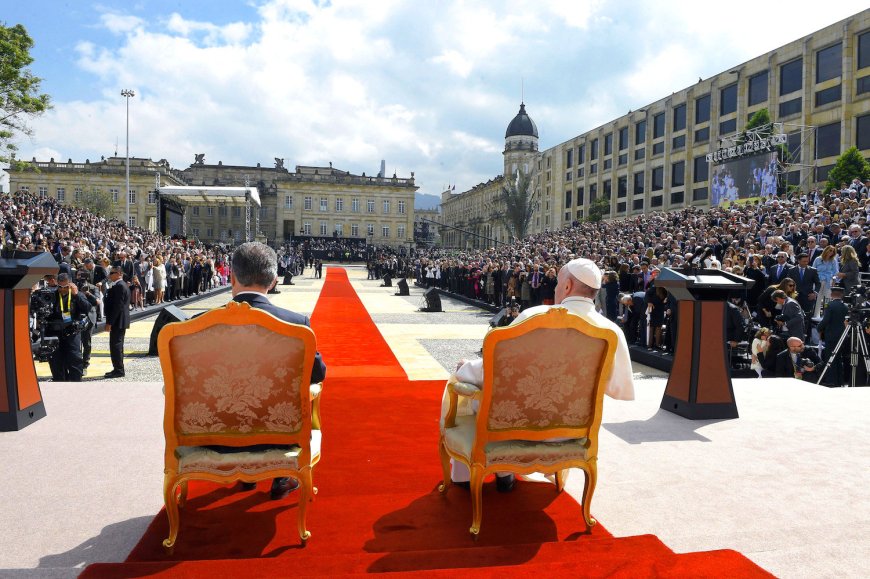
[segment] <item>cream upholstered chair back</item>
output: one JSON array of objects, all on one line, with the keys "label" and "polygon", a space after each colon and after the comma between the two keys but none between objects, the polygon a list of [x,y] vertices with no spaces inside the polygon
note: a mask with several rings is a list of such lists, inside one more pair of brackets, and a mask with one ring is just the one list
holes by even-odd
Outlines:
[{"label": "cream upholstered chair back", "polygon": [[488,430],[576,428],[588,427],[594,415],[597,376],[608,344],[605,340],[588,336],[573,328],[539,328],[511,339],[502,341],[495,346],[491,404],[488,414]]},{"label": "cream upholstered chair back", "polygon": [[264,443],[293,444],[292,440],[280,441],[275,436],[288,435],[295,439],[303,432],[307,439],[311,426],[309,382],[315,347],[313,334],[309,328],[288,324],[261,310],[253,309],[249,305],[230,302],[226,308],[215,310],[189,321],[164,327],[159,337],[169,330],[173,335],[167,335],[168,348],[160,348],[166,386],[166,405],[165,426],[167,438],[175,438],[178,445],[198,446],[208,444],[239,446]]}]

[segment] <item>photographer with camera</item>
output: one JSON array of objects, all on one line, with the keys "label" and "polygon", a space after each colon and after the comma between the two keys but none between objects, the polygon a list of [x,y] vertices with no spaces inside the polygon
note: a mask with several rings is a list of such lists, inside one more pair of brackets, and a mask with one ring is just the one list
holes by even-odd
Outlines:
[{"label": "photographer with camera", "polygon": [[788,337],[792,337],[799,338],[802,342],[805,335],[805,321],[804,312],[798,301],[790,297],[782,290],[775,290],[771,296],[773,300],[781,309],[781,313],[775,317],[775,322],[782,325],[780,333]]},{"label": "photographer with camera", "polygon": [[87,299],[80,293],[75,285],[71,283],[69,274],[61,273],[57,275],[57,289],[53,297],[51,313],[47,320],[46,335],[57,337],[59,341],[57,348],[49,359],[49,364],[54,381],[80,382],[83,374],[83,363],[81,333],[87,323],[87,316],[91,306]]},{"label": "photographer with camera", "polygon": [[83,370],[88,368],[91,355],[92,345],[92,336],[93,330],[96,325],[96,315],[101,296],[97,287],[89,282],[88,272],[84,269],[77,271],[77,281],[78,291],[80,295],[84,296],[90,305],[87,314],[87,323],[81,333],[83,364]]},{"label": "photographer with camera", "polygon": [[803,340],[797,337],[790,337],[787,341],[788,349],[777,355],[776,362],[776,377],[794,377],[795,379],[816,382],[817,378],[816,372],[816,368],[821,366],[821,361],[814,349],[805,349]]}]

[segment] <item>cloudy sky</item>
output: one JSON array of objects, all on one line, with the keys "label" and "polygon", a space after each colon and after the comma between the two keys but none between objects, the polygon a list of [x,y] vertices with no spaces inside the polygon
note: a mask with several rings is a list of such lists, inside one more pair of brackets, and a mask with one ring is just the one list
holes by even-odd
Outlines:
[{"label": "cloudy sky", "polygon": [[168,160],[177,169],[190,165],[196,153],[205,153],[207,163],[272,165],[275,157],[285,158],[285,166],[329,164],[356,173],[375,174],[383,158],[388,172],[407,177],[413,170],[422,193],[437,194],[449,184],[461,191],[501,173],[505,129],[523,97],[539,131],[542,150],[742,62],[865,9],[866,0],[768,2],[535,0],[474,1],[470,0],[90,0],[3,0],[0,18],[8,25],[23,23],[35,40],[33,72],[44,80],[42,89],[53,97],[54,109],[31,123],[35,136],[19,140],[20,157],[80,161],[124,153],[125,105],[120,89],[129,88],[137,93],[130,103],[130,155]]}]

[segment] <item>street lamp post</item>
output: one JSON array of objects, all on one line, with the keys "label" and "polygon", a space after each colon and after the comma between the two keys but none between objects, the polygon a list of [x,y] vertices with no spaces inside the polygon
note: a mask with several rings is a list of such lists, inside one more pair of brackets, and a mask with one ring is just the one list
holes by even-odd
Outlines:
[{"label": "street lamp post", "polygon": [[128,228],[130,224],[130,183],[129,152],[129,102],[130,98],[135,96],[135,92],[130,89],[122,89],[121,94],[126,99],[126,167],[125,176],[126,219],[125,223]]}]

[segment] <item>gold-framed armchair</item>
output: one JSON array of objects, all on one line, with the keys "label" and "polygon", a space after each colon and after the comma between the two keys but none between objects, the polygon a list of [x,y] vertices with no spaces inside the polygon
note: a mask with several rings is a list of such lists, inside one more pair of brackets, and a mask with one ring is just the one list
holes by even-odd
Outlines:
[{"label": "gold-framed armchair", "polygon": [[[581,511],[589,529],[597,523],[590,515],[591,500],[597,481],[598,434],[601,421],[604,391],[611,374],[618,337],[612,329],[597,326],[563,308],[556,307],[511,326],[491,330],[483,341],[484,382],[482,387],[450,380],[447,387],[449,405],[442,424],[439,446],[444,478],[438,489],[444,494],[451,485],[450,458],[466,464],[471,474],[472,523],[470,531],[475,540],[480,531],[482,516],[482,483],[487,475],[496,472],[523,474],[539,472],[555,475],[557,493],[562,492],[568,468],[581,468],[586,475]],[[456,415],[461,395],[479,401],[477,414]]]},{"label": "gold-framed armchair", "polygon": [[248,304],[231,301],[227,305],[186,321],[166,325],[159,334],[158,346],[165,387],[164,433],[165,439],[164,501],[169,522],[169,536],[162,544],[171,553],[174,547],[180,524],[179,509],[184,506],[189,480],[204,480],[227,484],[238,481],[251,482],[278,477],[294,477],[300,482],[298,529],[303,545],[312,536],[306,527],[306,508],[317,491],[312,482],[312,469],[320,459],[321,437],[319,411],[320,384],[309,384],[316,348],[316,339],[310,328],[285,322]]}]

